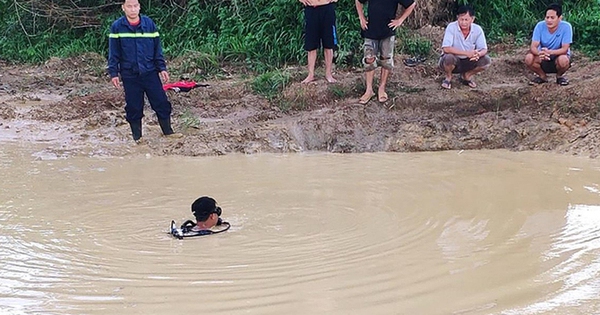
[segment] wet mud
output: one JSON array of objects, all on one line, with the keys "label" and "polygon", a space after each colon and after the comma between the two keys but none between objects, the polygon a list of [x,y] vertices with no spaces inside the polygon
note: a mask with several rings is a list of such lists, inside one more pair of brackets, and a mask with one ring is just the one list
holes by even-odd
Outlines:
[{"label": "wet mud", "polygon": [[[337,68],[335,72],[338,83],[328,85],[318,67],[318,80],[309,84],[300,84],[307,71],[302,67],[286,69],[292,76],[291,82],[279,96],[270,100],[253,92],[250,86],[253,78],[231,70],[227,76],[205,80],[211,86],[180,93],[168,91],[173,107],[173,126],[186,136],[180,139],[162,137],[153,111],[147,106],[143,123],[145,144],[137,145],[131,140],[130,131],[124,116],[124,91],[112,87],[104,72],[105,60],[102,56],[90,54],[64,59],[51,59],[45,65],[32,66],[0,64],[0,141],[45,143],[47,151],[58,157],[71,154],[120,156],[132,154],[177,155],[199,156],[239,153],[323,151],[345,153],[389,151],[395,152],[494,149],[555,151],[567,154],[597,157],[600,151],[600,79],[597,74],[600,64],[575,54],[573,67],[567,74],[571,84],[566,87],[551,83],[536,86],[527,85],[531,76],[522,61],[526,49],[506,50],[499,46],[491,49],[493,64],[488,70],[475,77],[478,87],[473,89],[460,84],[455,77],[450,90],[440,89],[442,74],[437,68],[437,60],[428,60],[414,67],[407,67],[402,64],[403,55],[397,56],[396,67],[388,84],[389,101],[381,103],[374,99],[364,106],[357,103],[364,90],[364,76],[360,69]],[[176,71],[178,60],[173,60],[171,74],[174,79],[181,74]]]}]

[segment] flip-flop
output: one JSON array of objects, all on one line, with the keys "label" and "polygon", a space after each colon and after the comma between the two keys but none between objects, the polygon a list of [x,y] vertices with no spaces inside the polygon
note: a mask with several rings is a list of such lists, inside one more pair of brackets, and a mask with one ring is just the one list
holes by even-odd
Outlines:
[{"label": "flip-flop", "polygon": [[543,79],[540,77],[537,76],[529,82],[529,85],[536,85],[543,84],[548,82],[547,79]]},{"label": "flip-flop", "polygon": [[477,86],[477,85],[474,81],[470,80],[467,80],[461,77],[460,80],[462,84],[470,87],[471,88],[476,88]]},{"label": "flip-flop", "polygon": [[442,82],[442,83],[441,87],[445,89],[451,89],[451,81],[446,79],[445,78]]},{"label": "flip-flop", "polygon": [[569,84],[569,81],[564,77],[559,77],[556,79],[556,83],[562,86],[565,86]]},{"label": "flip-flop", "polygon": [[415,57],[411,57],[411,58],[404,59],[403,62],[405,66],[412,67],[416,66],[420,63],[419,62]]},{"label": "flip-flop", "polygon": [[375,95],[376,94],[370,94],[368,98],[365,98],[361,97],[358,102],[359,104],[364,105],[368,103]]},{"label": "flip-flop", "polygon": [[388,96],[385,92],[380,95],[379,94],[378,100],[380,103],[384,103],[388,100]]},{"label": "flip-flop", "polygon": [[412,57],[404,59],[403,62],[406,66],[411,67],[417,66],[418,64],[422,63],[427,60],[426,59],[425,57],[418,56]]}]

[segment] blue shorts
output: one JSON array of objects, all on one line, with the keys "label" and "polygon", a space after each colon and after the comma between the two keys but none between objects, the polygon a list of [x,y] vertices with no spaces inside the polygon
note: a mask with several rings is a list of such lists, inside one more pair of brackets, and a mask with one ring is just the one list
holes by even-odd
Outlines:
[{"label": "blue shorts", "polygon": [[307,6],[304,8],[305,22],[305,38],[304,49],[307,51],[315,50],[321,47],[328,49],[332,49],[336,48],[337,44],[335,7],[335,3],[331,3],[324,5],[315,7]]}]

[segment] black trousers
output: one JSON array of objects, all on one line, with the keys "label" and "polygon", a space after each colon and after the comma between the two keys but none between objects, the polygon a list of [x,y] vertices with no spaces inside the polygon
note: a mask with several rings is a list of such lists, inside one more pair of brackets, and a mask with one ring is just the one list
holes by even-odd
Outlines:
[{"label": "black trousers", "polygon": [[172,107],[163,88],[159,77],[158,72],[153,72],[133,78],[122,78],[123,85],[125,93],[126,107],[125,105],[126,117],[127,122],[140,121],[144,115],[143,113],[144,101],[144,94],[147,97],[152,109],[155,111],[159,120],[169,119],[172,111]]}]

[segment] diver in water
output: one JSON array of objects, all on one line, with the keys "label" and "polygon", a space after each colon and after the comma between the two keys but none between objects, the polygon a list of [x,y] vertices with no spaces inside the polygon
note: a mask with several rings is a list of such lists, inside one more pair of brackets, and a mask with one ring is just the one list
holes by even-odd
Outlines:
[{"label": "diver in water", "polygon": [[[230,228],[230,223],[221,220],[222,209],[217,204],[216,200],[207,196],[203,196],[194,201],[191,206],[191,210],[197,221],[188,220],[183,223],[180,228],[177,228],[174,221],[171,222],[170,234],[179,239],[186,237],[209,235],[224,232]],[[226,226],[224,228],[213,230],[214,226]]]},{"label": "diver in water", "polygon": [[221,208],[217,206],[216,200],[210,197],[204,196],[194,201],[191,206],[191,210],[197,221],[196,225],[190,230],[195,231],[209,230],[220,222],[220,216],[222,212]]}]

